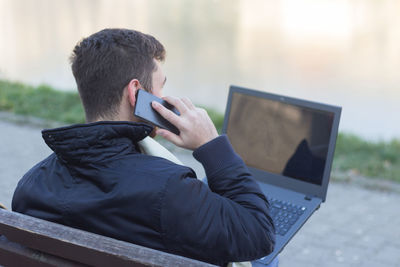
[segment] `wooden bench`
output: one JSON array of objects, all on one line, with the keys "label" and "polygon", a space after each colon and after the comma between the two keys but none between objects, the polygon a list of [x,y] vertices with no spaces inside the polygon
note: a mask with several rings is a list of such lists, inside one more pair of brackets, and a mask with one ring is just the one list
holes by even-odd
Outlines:
[{"label": "wooden bench", "polygon": [[214,266],[210,264],[163,252],[103,236],[73,228],[39,219],[18,213],[0,209],[0,265],[9,266],[109,266],[113,267],[126,266],[183,266],[187,267]]}]

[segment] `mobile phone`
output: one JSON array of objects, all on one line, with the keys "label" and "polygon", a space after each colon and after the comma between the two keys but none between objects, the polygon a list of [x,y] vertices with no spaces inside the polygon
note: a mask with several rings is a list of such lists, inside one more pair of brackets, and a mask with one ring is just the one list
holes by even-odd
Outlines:
[{"label": "mobile phone", "polygon": [[134,115],[145,121],[150,123],[154,125],[168,130],[178,135],[180,134],[179,130],[172,124],[161,116],[157,111],[153,109],[152,104],[151,106],[152,101],[156,101],[179,116],[180,114],[178,110],[174,106],[163,100],[145,91],[146,90],[139,89],[136,96],[136,103],[134,111]]}]

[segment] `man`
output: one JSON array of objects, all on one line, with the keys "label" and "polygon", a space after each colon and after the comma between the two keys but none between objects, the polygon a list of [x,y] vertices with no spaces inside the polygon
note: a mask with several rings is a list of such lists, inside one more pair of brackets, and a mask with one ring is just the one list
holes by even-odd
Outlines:
[{"label": "man", "polygon": [[[165,56],[165,49],[154,37],[136,31],[123,29],[105,29],[86,38],[76,45],[71,58],[73,72],[85,111],[87,123],[42,131],[43,138],[54,153],[31,169],[20,181],[15,191],[12,204],[13,210],[33,216],[160,250],[224,266],[227,262],[252,260],[268,254],[273,250],[274,243],[273,224],[268,212],[268,203],[243,162],[233,150],[226,136],[219,136],[212,122],[205,111],[196,107],[186,98],[164,97],[180,111],[180,117],[153,102],[153,108],[178,128],[181,134],[177,135],[163,129],[156,129],[134,117],[133,112],[135,106],[137,90],[144,89],[161,98],[166,78],[160,65]],[[172,162],[163,158],[144,154],[140,148],[139,142],[152,133],[156,133],[178,146],[192,150],[195,158],[204,165],[209,187],[197,179],[192,169]]]}]

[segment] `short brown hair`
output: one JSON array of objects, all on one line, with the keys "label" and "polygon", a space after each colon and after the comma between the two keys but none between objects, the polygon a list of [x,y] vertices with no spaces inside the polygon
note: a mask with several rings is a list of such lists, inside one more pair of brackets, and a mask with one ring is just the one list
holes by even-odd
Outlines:
[{"label": "short brown hair", "polygon": [[78,89],[85,111],[87,121],[92,121],[102,116],[115,115],[123,94],[123,90],[128,83],[133,79],[138,79],[141,85],[148,90],[152,90],[152,74],[155,70],[154,59],[163,61],[165,57],[165,50],[162,44],[152,36],[137,31],[125,29],[104,29],[80,41],[75,47],[71,56],[72,71],[76,81]]}]

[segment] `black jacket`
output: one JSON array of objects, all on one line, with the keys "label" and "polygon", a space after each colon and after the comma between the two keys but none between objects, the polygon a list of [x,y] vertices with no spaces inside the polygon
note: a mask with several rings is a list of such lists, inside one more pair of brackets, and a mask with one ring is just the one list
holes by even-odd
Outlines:
[{"label": "black jacket", "polygon": [[226,136],[221,136],[195,150],[193,156],[203,164],[208,178],[209,187],[197,179],[192,169],[175,164],[165,159],[141,154],[136,143],[151,132],[152,128],[146,124],[123,122],[98,122],[42,131],[43,138],[54,153],[31,169],[19,182],[14,194],[12,204],[12,210],[36,217],[123,240],[148,247],[220,265],[230,261],[242,261],[259,258],[272,252],[274,244],[274,231],[267,201],[241,159],[233,150]]}]

